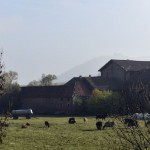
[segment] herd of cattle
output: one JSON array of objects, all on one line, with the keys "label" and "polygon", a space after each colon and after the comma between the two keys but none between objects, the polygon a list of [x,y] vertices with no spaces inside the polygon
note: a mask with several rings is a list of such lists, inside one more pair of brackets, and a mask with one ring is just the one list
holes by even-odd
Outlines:
[{"label": "herd of cattle", "polygon": [[[135,128],[139,127],[138,119],[139,120],[144,120],[145,122],[145,127],[150,126],[150,114],[146,113],[144,114],[140,113],[136,113],[131,116],[132,117],[122,118],[121,121],[125,126],[126,127],[135,127]],[[105,123],[105,119],[109,116],[106,114],[100,114],[102,115],[97,115],[96,118],[96,128],[99,130],[105,129],[105,128],[109,127],[113,128],[115,126],[115,122],[113,121],[106,121]],[[76,122],[75,117],[71,117],[70,119],[69,117],[68,123],[71,124],[75,124]],[[9,125],[9,123],[5,121],[1,121],[0,124],[1,127],[8,127]],[[31,123],[27,122],[23,124],[22,123],[21,128],[26,128],[30,126],[30,124]],[[47,121],[44,122],[45,127],[50,127],[50,123]],[[85,116],[83,119],[84,122],[87,122],[88,120]]]},{"label": "herd of cattle", "polygon": [[[139,120],[144,120],[145,122],[145,126],[147,126],[145,127],[150,126],[150,114],[146,113],[144,114],[140,113],[136,113],[131,116],[126,118],[121,118],[121,120],[119,121],[124,122],[122,123],[126,126],[124,127],[135,127],[135,128],[139,127],[138,119]],[[96,122],[96,126],[98,130],[105,129],[105,127],[111,127],[113,128],[115,124],[115,122],[113,121],[108,121],[104,123],[104,126],[102,121],[98,121],[100,120],[98,119],[105,120],[107,116],[106,114],[100,114],[102,115],[97,115],[96,118],[96,120],[99,120]]]},{"label": "herd of cattle", "polygon": [[[145,122],[145,126],[147,126],[145,127],[150,126],[150,114],[146,113],[147,114],[138,113],[136,113],[131,116],[132,117],[122,118],[121,121],[125,126],[126,127],[135,127],[135,128],[139,127],[138,120],[144,120]],[[104,122],[104,124],[103,126],[103,121],[105,121],[105,119],[109,116],[106,114],[99,114],[101,115],[97,115],[96,118],[96,126],[98,130],[101,130],[106,128],[109,127],[113,128],[115,126],[115,122],[114,121],[110,121]],[[77,122],[76,121],[74,117],[70,118],[69,118],[68,122],[69,124],[73,124]],[[87,118],[84,117],[83,120],[85,122],[87,122]]]}]

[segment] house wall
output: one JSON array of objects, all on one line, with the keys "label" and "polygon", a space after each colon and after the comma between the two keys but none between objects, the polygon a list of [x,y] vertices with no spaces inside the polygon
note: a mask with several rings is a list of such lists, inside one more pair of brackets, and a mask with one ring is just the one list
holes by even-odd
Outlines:
[{"label": "house wall", "polygon": [[129,80],[134,76],[140,73],[137,71],[129,71],[127,72],[126,73],[126,80]]},{"label": "house wall", "polygon": [[106,66],[106,67],[101,70],[101,77],[104,78],[108,79],[113,78],[115,78],[121,81],[125,81],[126,77],[125,72],[121,67],[116,64],[112,62],[110,63]]},{"label": "house wall", "polygon": [[73,104],[72,106],[72,99],[68,97],[66,98],[40,98],[36,97],[34,98],[23,98],[21,99],[22,103],[22,109],[27,109],[31,108],[33,110],[34,114],[69,114],[71,112]]}]

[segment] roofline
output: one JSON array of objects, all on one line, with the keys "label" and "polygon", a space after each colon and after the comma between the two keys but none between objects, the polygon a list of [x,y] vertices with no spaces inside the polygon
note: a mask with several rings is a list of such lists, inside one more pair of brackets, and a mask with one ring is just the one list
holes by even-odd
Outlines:
[{"label": "roofline", "polygon": [[64,84],[62,85],[56,85],[44,86],[41,85],[37,86],[21,86],[21,88],[34,88],[32,87],[36,88],[43,87],[43,88],[54,87],[59,87],[64,86]]},{"label": "roofline", "polygon": [[140,62],[149,62],[150,64],[150,61],[145,61],[139,60],[141,61],[137,60],[132,60],[126,59],[122,60],[118,59],[112,59],[109,61],[102,67],[97,71],[101,72],[109,63],[113,62],[125,71],[127,71],[127,70],[120,66],[116,61],[127,61]]},{"label": "roofline", "polygon": [[116,59],[112,59],[110,60],[103,66],[98,70],[100,72],[109,64],[112,62],[113,62],[125,71],[127,71],[115,62]]}]

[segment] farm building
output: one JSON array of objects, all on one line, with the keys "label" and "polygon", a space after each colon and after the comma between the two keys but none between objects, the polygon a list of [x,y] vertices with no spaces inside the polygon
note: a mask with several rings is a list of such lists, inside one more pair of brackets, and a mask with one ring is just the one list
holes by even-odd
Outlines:
[{"label": "farm building", "polygon": [[36,86],[22,87],[21,90],[21,97],[22,107],[23,109],[32,108],[34,112],[34,113],[41,114],[69,114],[73,112],[74,100],[78,99],[79,98],[85,100],[90,96],[92,92],[95,88],[103,90],[107,90],[108,89],[113,90],[117,90],[120,85],[116,80],[104,80],[100,78],[102,77],[75,77],[63,85],[53,86]]},{"label": "farm building", "polygon": [[134,76],[138,74],[142,71],[145,70],[149,70],[150,68],[150,61],[142,61],[126,60],[111,60],[107,63],[101,68],[99,70],[101,73],[101,77],[107,79],[112,78],[110,79],[114,79],[114,78],[121,82],[125,82],[129,80]]},{"label": "farm building", "polygon": [[147,79],[149,79],[147,74],[150,72],[150,62],[148,61],[143,61],[123,60],[111,60],[101,68],[97,71],[100,71],[101,75],[101,76],[92,77],[92,76],[87,77],[83,77],[81,76],[72,78],[72,79],[65,84],[64,85],[52,86],[34,86],[30,87],[30,86],[21,88],[21,98],[22,108],[24,109],[28,108],[32,108],[35,114],[69,114],[73,113],[74,109],[74,101],[79,98],[84,100],[88,99],[94,89],[96,88],[100,90],[108,90],[117,91],[121,89],[124,83],[134,78],[135,79],[143,76],[144,80],[147,75]]}]

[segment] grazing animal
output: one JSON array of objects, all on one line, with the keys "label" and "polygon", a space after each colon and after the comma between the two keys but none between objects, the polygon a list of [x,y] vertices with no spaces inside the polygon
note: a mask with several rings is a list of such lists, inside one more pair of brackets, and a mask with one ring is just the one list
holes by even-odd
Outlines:
[{"label": "grazing animal", "polygon": [[68,123],[71,124],[72,124],[76,123],[75,118],[69,118],[69,119]]},{"label": "grazing animal", "polygon": [[22,128],[26,128],[29,127],[25,124],[24,124],[20,127]]},{"label": "grazing animal", "polygon": [[83,119],[84,122],[87,122],[88,120],[85,116]]},{"label": "grazing animal", "polygon": [[96,124],[97,129],[100,130],[102,129],[102,122],[100,121],[99,120]]},{"label": "grazing animal", "polygon": [[30,126],[30,123],[28,122],[25,124],[28,126]]},{"label": "grazing animal", "polygon": [[48,127],[49,129],[50,125],[48,121],[47,121],[45,121],[45,127]]},{"label": "grazing animal", "polygon": [[134,127],[132,126],[137,127],[138,127],[138,122],[137,121],[130,118],[125,118],[124,120],[124,124],[125,124],[129,127]]},{"label": "grazing animal", "polygon": [[101,120],[105,120],[105,119],[107,116],[107,114],[101,114],[96,116],[96,120],[103,119]]},{"label": "grazing animal", "polygon": [[109,121],[105,123],[103,127],[103,129],[106,127],[114,127],[115,124],[114,121],[110,122]]}]

